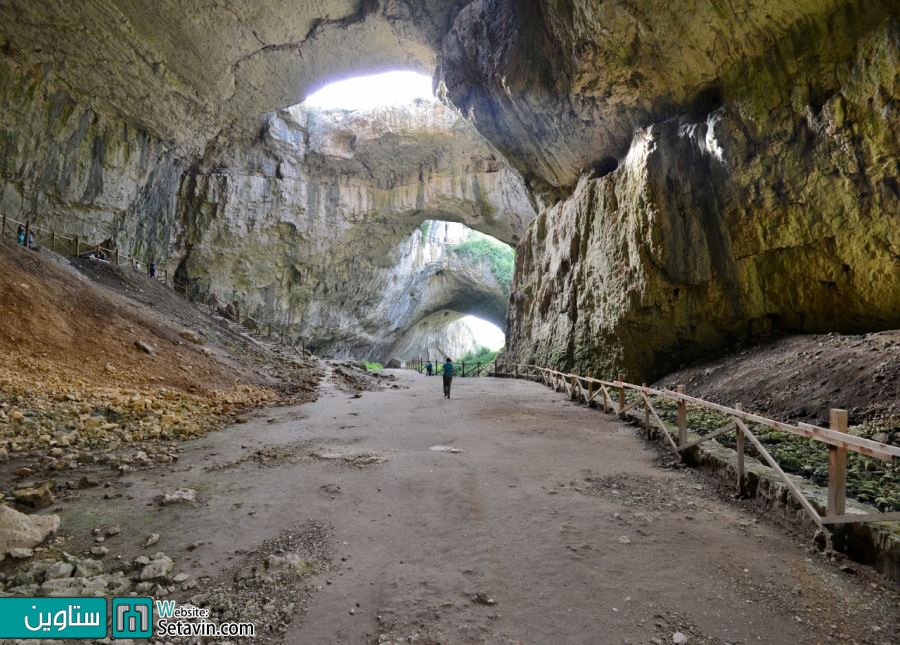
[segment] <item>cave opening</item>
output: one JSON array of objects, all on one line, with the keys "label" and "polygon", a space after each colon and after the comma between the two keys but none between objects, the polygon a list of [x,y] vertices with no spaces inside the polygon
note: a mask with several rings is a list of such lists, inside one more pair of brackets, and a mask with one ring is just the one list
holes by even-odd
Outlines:
[{"label": "cave opening", "polygon": [[385,72],[348,77],[323,84],[309,94],[302,104],[305,108],[322,109],[363,110],[394,105],[407,105],[418,101],[433,102],[437,100],[433,93],[431,76],[417,72],[406,70],[394,70]]},{"label": "cave opening", "polygon": [[697,119],[704,119],[707,115],[721,107],[724,103],[723,95],[721,86],[714,83],[704,88],[697,93],[692,100],[689,107],[689,112],[692,118]]}]

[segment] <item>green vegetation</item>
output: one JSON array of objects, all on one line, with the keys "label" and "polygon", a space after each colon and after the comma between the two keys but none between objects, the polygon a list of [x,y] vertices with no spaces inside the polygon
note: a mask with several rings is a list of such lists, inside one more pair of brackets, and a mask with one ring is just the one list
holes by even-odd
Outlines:
[{"label": "green vegetation", "polygon": [[488,236],[475,233],[471,238],[452,247],[452,250],[460,256],[475,261],[489,260],[491,269],[499,283],[503,286],[504,290],[508,292],[512,283],[514,267],[515,253],[511,247]]},{"label": "green vegetation", "polygon": [[426,220],[420,224],[419,228],[422,234],[421,238],[420,243],[424,246],[427,240],[430,230],[432,224],[432,220]]},{"label": "green vegetation", "polygon": [[364,363],[368,371],[375,371],[383,369],[383,365],[377,362],[372,362],[364,359]]},{"label": "green vegetation", "polygon": [[480,345],[475,351],[470,352],[459,358],[455,359],[455,363],[459,364],[466,363],[492,363],[501,350],[493,351]]}]

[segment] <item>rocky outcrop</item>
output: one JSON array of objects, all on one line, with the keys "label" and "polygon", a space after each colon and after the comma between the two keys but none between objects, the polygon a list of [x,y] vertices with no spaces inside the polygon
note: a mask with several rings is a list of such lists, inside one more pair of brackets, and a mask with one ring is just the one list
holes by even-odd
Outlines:
[{"label": "rocky outcrop", "polygon": [[[753,87],[699,118],[686,114],[638,130],[618,168],[603,176],[583,176],[569,198],[540,213],[519,249],[507,338],[511,355],[521,361],[585,369],[608,375],[624,371],[632,381],[648,380],[739,338],[767,331],[863,331],[900,326],[900,228],[897,224],[897,26],[887,22],[848,49],[830,48],[831,55],[844,54],[838,78],[832,76],[834,60],[812,59],[790,85],[758,61],[747,66],[757,70]],[[846,42],[837,33],[831,43]]]},{"label": "rocky outcrop", "polygon": [[439,310],[451,309],[459,315],[471,313],[503,325],[506,308],[506,285],[501,285],[487,264],[457,258],[450,247],[466,239],[466,227],[448,225],[448,219],[511,241],[518,240],[534,213],[520,180],[456,112],[433,102],[414,106],[361,112],[289,110],[268,116],[259,136],[250,141],[225,143],[209,152],[201,167],[185,177],[180,194],[183,228],[179,238],[178,275],[224,300],[238,299],[246,314],[292,326],[315,351],[334,356],[354,356],[380,359],[409,326]]}]

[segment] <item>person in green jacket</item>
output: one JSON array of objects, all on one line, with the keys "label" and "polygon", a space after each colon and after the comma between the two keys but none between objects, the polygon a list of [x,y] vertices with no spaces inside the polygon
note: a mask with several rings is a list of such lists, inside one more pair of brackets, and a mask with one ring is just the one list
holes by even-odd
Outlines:
[{"label": "person in green jacket", "polygon": [[448,399],[450,398],[451,385],[453,374],[453,364],[450,358],[447,357],[443,366],[443,383],[444,397]]}]

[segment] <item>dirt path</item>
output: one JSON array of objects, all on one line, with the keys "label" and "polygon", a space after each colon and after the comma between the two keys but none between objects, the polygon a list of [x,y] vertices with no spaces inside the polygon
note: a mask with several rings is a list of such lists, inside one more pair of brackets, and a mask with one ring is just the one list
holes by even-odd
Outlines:
[{"label": "dirt path", "polygon": [[[694,643],[756,642],[807,643],[830,641],[888,642],[897,629],[896,595],[859,575],[848,575],[785,535],[784,530],[717,498],[712,484],[696,473],[660,468],[655,448],[637,438],[634,428],[576,404],[535,383],[497,379],[455,379],[453,400],[442,400],[440,379],[397,371],[399,389],[363,393],[360,397],[328,387],[315,404],[263,411],[248,422],[188,443],[177,470],[133,473],[115,485],[121,497],[98,488],[63,510],[63,524],[76,542],[94,526],[123,525],[117,551],[140,551],[148,531],[162,534],[157,548],[176,558],[180,569],[202,580],[227,576],[243,555],[298,524],[314,520],[327,528],[334,556],[330,564],[305,582],[310,592],[292,606],[293,620],[276,639],[288,643],[671,643],[677,631]],[[178,485],[199,490],[199,504],[157,508],[154,497]],[[440,444],[461,450],[456,453],[431,450]]]}]

